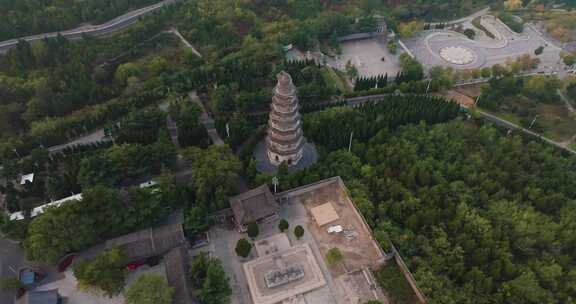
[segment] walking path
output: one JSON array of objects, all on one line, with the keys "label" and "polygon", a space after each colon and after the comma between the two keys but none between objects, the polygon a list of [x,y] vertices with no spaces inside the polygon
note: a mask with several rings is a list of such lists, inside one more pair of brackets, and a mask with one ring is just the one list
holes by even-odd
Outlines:
[{"label": "walking path", "polygon": [[187,48],[191,49],[193,53],[197,55],[198,57],[202,58],[202,56],[200,52],[180,33],[178,29],[174,28],[173,28],[167,32],[172,33],[178,37],[184,44]]},{"label": "walking path", "polygon": [[215,123],[214,119],[210,116],[197,94],[195,90],[189,93],[190,99],[199,106],[202,112],[200,119],[201,123],[203,124],[207,131],[213,144],[218,145],[224,145],[224,142],[219,135],[215,127]]},{"label": "walking path", "polygon": [[565,104],[568,111],[572,113],[575,113],[575,111],[574,107],[573,107],[571,102],[563,93],[560,89],[557,89],[557,92],[558,94]]}]

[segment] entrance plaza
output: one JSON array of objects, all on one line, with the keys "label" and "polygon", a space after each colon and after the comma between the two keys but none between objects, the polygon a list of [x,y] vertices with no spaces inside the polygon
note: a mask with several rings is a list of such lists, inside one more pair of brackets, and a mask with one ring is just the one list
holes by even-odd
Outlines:
[{"label": "entrance plaza", "polygon": [[[232,302],[246,304],[302,303],[309,304],[339,304],[362,303],[376,299],[390,303],[374,279],[371,271],[379,268],[386,260],[386,255],[373,238],[370,230],[348,195],[344,185],[340,178],[336,177],[274,195],[279,205],[278,219],[259,223],[260,235],[253,241],[254,247],[249,257],[245,259],[238,257],[234,250],[237,241],[241,238],[248,238],[246,234],[240,232],[235,224],[233,211],[224,212],[220,219],[220,224],[210,230],[210,245],[198,250],[207,251],[219,258],[230,277],[233,291]],[[344,260],[330,267],[325,259],[326,252],[332,248],[339,248]],[[291,227],[282,234],[278,229],[279,218],[286,219]],[[306,230],[302,238],[297,239],[293,232],[296,225],[300,225]],[[343,229],[332,229],[338,225]]]},{"label": "entrance plaza", "polygon": [[[545,38],[530,25],[526,25],[523,32],[519,34],[514,32],[498,19],[492,16],[482,16],[481,21],[482,26],[493,34],[494,38],[489,38],[486,34],[469,23],[464,27],[472,29],[477,33],[474,40],[468,39],[465,35],[449,30],[431,30],[423,31],[415,37],[404,40],[405,44],[412,53],[425,67],[440,66],[451,67],[455,69],[472,69],[490,67],[496,64],[504,64],[509,58],[514,59],[525,54],[538,58],[542,61],[538,68],[538,72],[553,72],[558,68],[559,56],[561,49],[548,42]],[[544,47],[542,55],[536,56],[533,52],[540,46]]]},{"label": "entrance plaza", "polygon": [[337,61],[336,67],[340,70],[344,71],[348,61],[356,67],[360,76],[368,77],[388,74],[390,78],[395,76],[401,69],[398,58],[401,50],[398,50],[398,54],[394,55],[389,52],[386,38],[380,37],[345,41],[341,42],[342,52]]}]

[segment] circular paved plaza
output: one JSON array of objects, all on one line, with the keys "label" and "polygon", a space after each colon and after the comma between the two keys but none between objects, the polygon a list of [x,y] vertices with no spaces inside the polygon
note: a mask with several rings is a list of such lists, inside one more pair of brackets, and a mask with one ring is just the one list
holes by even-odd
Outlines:
[{"label": "circular paved plaza", "polygon": [[471,63],[475,61],[477,57],[476,53],[470,49],[462,46],[448,46],[440,49],[439,53],[441,58],[450,63],[460,65],[466,65]]}]

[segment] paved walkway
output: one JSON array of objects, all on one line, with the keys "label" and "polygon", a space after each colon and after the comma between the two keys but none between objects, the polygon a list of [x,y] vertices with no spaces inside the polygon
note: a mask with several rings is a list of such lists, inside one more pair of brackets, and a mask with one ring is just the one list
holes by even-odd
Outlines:
[{"label": "paved walkway", "polygon": [[195,53],[198,57],[202,57],[201,53],[180,33],[178,29],[174,28],[173,28],[167,32],[172,33],[178,37],[187,48],[191,49],[193,53]]},{"label": "paved walkway", "polygon": [[571,102],[564,94],[560,89],[557,89],[557,92],[558,94],[565,104],[568,111],[572,113],[574,113],[576,112]]},{"label": "paved walkway", "polygon": [[201,123],[204,125],[213,144],[218,145],[223,145],[224,142],[219,135],[215,127],[215,123],[213,118],[209,114],[197,94],[195,90],[189,93],[190,99],[199,106],[202,111],[202,114],[200,118]]}]

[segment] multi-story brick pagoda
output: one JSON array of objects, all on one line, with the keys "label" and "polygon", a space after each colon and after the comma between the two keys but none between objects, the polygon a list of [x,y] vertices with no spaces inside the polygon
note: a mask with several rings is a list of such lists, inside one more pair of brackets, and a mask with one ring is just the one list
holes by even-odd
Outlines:
[{"label": "multi-story brick pagoda", "polygon": [[276,75],[278,81],[274,91],[274,95],[272,99],[271,110],[269,116],[268,128],[266,141],[267,153],[270,163],[277,166],[284,162],[291,166],[295,166],[302,159],[303,151],[306,141],[303,135],[298,100],[295,87],[289,74],[283,71]]}]

